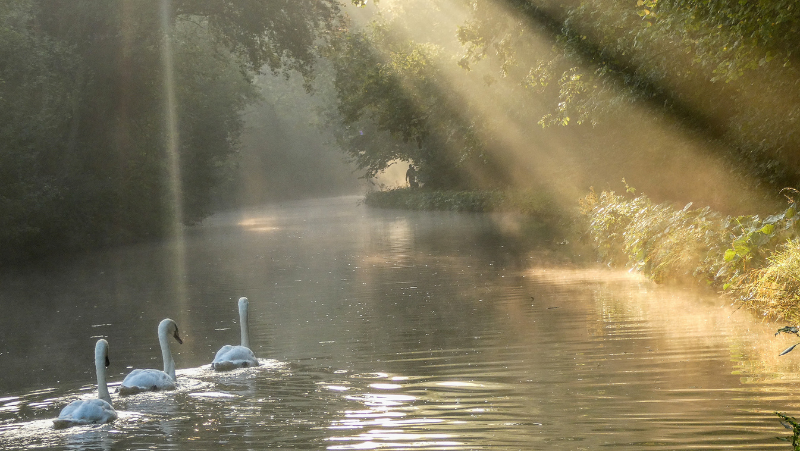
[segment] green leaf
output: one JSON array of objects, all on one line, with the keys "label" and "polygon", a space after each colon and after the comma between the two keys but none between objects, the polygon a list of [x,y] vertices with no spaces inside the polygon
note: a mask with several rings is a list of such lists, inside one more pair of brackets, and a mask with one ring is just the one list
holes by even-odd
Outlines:
[{"label": "green leaf", "polygon": [[729,249],[725,251],[724,256],[724,260],[727,261],[731,261],[735,258],[737,254],[735,250],[733,249]]},{"label": "green leaf", "polygon": [[781,328],[776,331],[775,336],[779,335],[781,333],[792,333],[798,335],[800,335],[800,329],[796,326],[785,326]]},{"label": "green leaf", "polygon": [[774,224],[767,224],[760,229],[760,232],[766,235],[770,235],[773,233],[775,228]]},{"label": "green leaf", "polygon": [[751,252],[750,246],[746,245],[750,237],[750,233],[749,235],[744,236],[737,240],[733,244],[733,251],[740,256],[744,256]]}]

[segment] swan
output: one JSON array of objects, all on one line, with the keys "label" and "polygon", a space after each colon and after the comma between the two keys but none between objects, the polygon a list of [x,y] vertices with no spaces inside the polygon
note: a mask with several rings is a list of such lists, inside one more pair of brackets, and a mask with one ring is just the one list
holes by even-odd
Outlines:
[{"label": "swan", "polygon": [[172,320],[168,318],[161,321],[158,327],[158,334],[164,367],[163,371],[152,369],[135,369],[125,377],[119,389],[119,395],[125,396],[145,391],[171,390],[176,388],[175,362],[172,357],[169,345],[169,337],[172,336],[181,345],[183,342],[179,335],[177,324]]},{"label": "swan", "polygon": [[258,366],[259,363],[254,354],[249,348],[248,317],[248,309],[249,303],[247,297],[241,297],[238,302],[239,313],[240,317],[241,345],[237,346],[227,345],[223,346],[216,354],[211,366],[214,370],[223,371],[239,368]]},{"label": "swan", "polygon": [[105,339],[101,339],[96,342],[95,353],[95,362],[98,390],[98,399],[78,400],[72,402],[62,409],[58,418],[54,420],[54,428],[66,428],[75,425],[100,424],[112,422],[117,418],[117,414],[112,405],[106,381],[106,368],[109,364],[108,353],[108,344]]}]

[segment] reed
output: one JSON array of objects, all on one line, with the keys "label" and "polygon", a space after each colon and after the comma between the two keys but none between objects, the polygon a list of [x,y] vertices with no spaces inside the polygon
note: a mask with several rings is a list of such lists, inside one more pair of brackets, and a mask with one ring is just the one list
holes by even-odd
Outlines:
[{"label": "reed", "polygon": [[755,215],[732,217],[723,215],[708,208],[693,208],[691,203],[681,208],[666,203],[656,204],[644,195],[634,195],[635,191],[626,185],[629,194],[619,195],[612,191],[591,192],[580,201],[581,211],[588,221],[588,237],[601,259],[612,265],[625,265],[643,273],[658,283],[677,280],[693,280],[721,290],[738,302],[767,316],[796,322],[800,321],[800,245],[796,207],[792,198],[786,210],[763,219]]},{"label": "reed", "polygon": [[794,324],[800,324],[800,240],[795,238],[787,241],[775,252],[767,258],[767,264],[763,267],[746,272],[732,287],[742,301],[746,302],[749,306],[770,316],[784,319]]}]

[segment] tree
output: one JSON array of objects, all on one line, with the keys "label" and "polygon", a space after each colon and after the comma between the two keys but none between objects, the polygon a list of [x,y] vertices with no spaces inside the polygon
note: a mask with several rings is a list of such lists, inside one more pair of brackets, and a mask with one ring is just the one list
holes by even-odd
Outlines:
[{"label": "tree", "polygon": [[62,210],[60,205],[64,192],[58,156],[66,150],[64,137],[68,135],[71,115],[79,92],[77,62],[69,46],[35,33],[27,26],[32,19],[30,1],[14,0],[0,4],[0,212],[0,245],[6,258],[15,259],[24,256],[25,252],[38,250],[40,237],[52,231],[49,226]]},{"label": "tree", "polygon": [[392,21],[376,20],[368,31],[355,32],[339,41],[332,56],[338,104],[338,141],[369,179],[396,161],[408,161],[419,166],[419,178],[429,188],[460,188],[474,186],[477,180],[492,180],[502,184],[503,175],[486,149],[487,141],[478,137],[493,121],[482,116],[482,111],[457,94],[459,81],[447,78],[442,69],[449,62],[442,46],[431,43],[419,43],[405,37],[409,33],[397,31],[398,24]]},{"label": "tree", "polygon": [[313,77],[313,69],[318,50],[336,35],[344,25],[341,16],[341,4],[335,0],[175,0],[175,13],[177,17],[201,17],[205,19],[212,34],[229,49],[240,57],[246,69],[252,72],[260,72],[266,65],[274,72],[281,71],[285,74],[294,69],[308,79]]},{"label": "tree", "polygon": [[[551,110],[540,118],[541,125],[563,125],[586,122],[595,123],[615,114],[624,105],[647,104],[661,110],[665,116],[723,146],[725,158],[741,170],[777,188],[800,183],[797,124],[800,113],[800,89],[795,82],[799,77],[794,50],[800,36],[800,9],[790,0],[745,2],[734,0],[640,0],[636,3],[599,0],[554,4],[539,1],[507,0],[500,3],[475,0],[470,2],[474,15],[460,28],[459,37],[468,48],[461,63],[465,68],[492,54],[505,73],[549,99],[552,105]],[[551,35],[557,44],[549,51],[530,51],[531,36],[538,33]]]},{"label": "tree", "polygon": [[[117,0],[98,2],[87,0],[11,0],[0,5],[0,69],[2,114],[0,153],[0,202],[6,227],[0,234],[5,259],[18,259],[63,250],[70,250],[160,236],[169,231],[173,208],[169,194],[163,80],[165,39],[171,39],[178,88],[176,92],[184,221],[194,224],[210,213],[211,197],[237,150],[242,124],[239,112],[256,97],[250,84],[253,73],[265,66],[274,72],[297,70],[310,82],[317,53],[341,26],[337,1],[173,0]],[[166,18],[161,15],[163,4],[173,6]]]}]

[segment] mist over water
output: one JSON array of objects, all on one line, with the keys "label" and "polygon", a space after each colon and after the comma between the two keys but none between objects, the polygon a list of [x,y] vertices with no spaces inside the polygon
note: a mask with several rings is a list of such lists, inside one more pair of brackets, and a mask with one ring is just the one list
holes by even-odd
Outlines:
[{"label": "mist over water", "polygon": [[[554,230],[518,216],[366,209],[359,194],[376,186],[404,186],[405,164],[434,153],[460,173],[443,187],[547,191],[565,211],[592,188],[623,191],[622,181],[655,200],[712,207],[726,213],[771,213],[775,195],[742,166],[749,161],[658,105],[633,100],[604,87],[584,105],[622,104],[602,121],[542,128],[539,122],[569,90],[538,98],[525,75],[557,41],[537,24],[516,29],[529,40],[513,51],[462,64],[461,25],[479,22],[470,10],[482,2],[406,2],[383,0],[351,13],[357,30],[377,18],[386,33],[368,36],[364,60],[391,73],[376,89],[378,99],[334,85],[336,55],[318,59],[314,43],[328,41],[345,23],[294,4],[285,22],[243,20],[262,11],[243,1],[233,15],[198,2],[179,2],[177,11],[162,10],[164,40],[153,40],[148,8],[124,1],[122,11],[143,13],[138,23],[105,10],[108,27],[95,34],[89,19],[66,38],[58,17],[22,2],[6,11],[35,19],[15,25],[23,37],[42,40],[43,69],[96,59],[94,66],[44,76],[78,82],[63,85],[9,84],[36,94],[15,103],[23,106],[38,97],[62,99],[51,117],[22,111],[8,135],[46,131],[47,140],[15,143],[9,173],[24,174],[4,193],[31,198],[17,204],[6,241],[27,257],[26,244],[53,239],[42,256],[102,233],[93,246],[137,240],[140,244],[41,260],[0,270],[0,442],[0,448],[105,449],[460,449],[788,449],[774,437],[788,435],[773,412],[797,412],[800,366],[793,356],[777,357],[792,338],[772,336],[778,326],[734,309],[716,293],[658,286],[635,274],[597,266]],[[109,382],[119,418],[112,424],[54,430],[52,421],[67,403],[96,395],[91,349],[100,337],[110,342]],[[155,326],[166,316],[178,322],[184,344],[170,343],[178,369],[178,389],[123,398],[116,391],[132,368],[162,368]],[[250,343],[262,365],[219,374],[208,367],[217,348],[240,341],[236,299],[250,298]],[[369,185],[338,146],[348,136],[366,141],[360,152],[395,149],[391,167]],[[741,120],[751,110],[769,110],[769,96],[727,118],[744,130],[715,131],[720,135],[741,133],[744,148],[768,132]],[[689,118],[720,110],[714,98],[693,102],[705,93],[699,90],[669,93],[686,100]],[[745,100],[770,79],[750,75],[733,81]],[[347,105],[357,121],[331,121],[349,95],[372,105]],[[499,24],[515,19],[510,2],[491,5]],[[794,110],[788,102],[774,114],[789,117],[778,130],[791,130]],[[277,30],[276,46],[263,54],[262,38]],[[106,99],[109,92],[122,93],[105,108],[87,99]],[[119,54],[125,70],[120,74],[106,56]],[[102,44],[121,29],[128,33],[118,44]],[[16,80],[29,80],[38,69],[18,72]],[[514,52],[516,69],[500,66]],[[80,18],[92,17],[92,7],[80,6]],[[301,30],[317,16],[319,30]],[[29,148],[48,149],[28,161]],[[656,88],[671,89],[668,73]],[[269,69],[292,77],[272,77]]]},{"label": "mist over water", "polygon": [[[747,312],[734,310],[715,294],[658,286],[634,274],[574,262],[545,236],[538,246],[524,246],[506,234],[518,217],[469,214],[408,212],[366,209],[355,196],[253,208],[215,216],[186,234],[186,301],[181,301],[163,268],[169,265],[170,243],[153,243],[85,255],[69,266],[57,261],[1,274],[0,298],[8,307],[0,322],[0,366],[15,369],[0,380],[0,446],[10,449],[24,447],[121,449],[159,447],[183,449],[249,448],[362,449],[596,449],[607,445],[618,449],[787,449],[775,436],[787,435],[772,411],[797,411],[798,363],[777,355],[790,338],[773,338],[776,325],[754,321]],[[114,405],[121,417],[112,424],[53,431],[52,420],[69,401],[95,395],[92,347],[98,336],[110,341],[109,377]],[[115,389],[130,368],[161,368],[155,327],[164,316],[177,320],[185,344],[170,345],[178,367],[178,390],[119,398]],[[251,345],[262,366],[215,374],[208,365],[219,346],[239,343],[237,297],[249,297]]]},{"label": "mist over water", "polygon": [[220,188],[217,203],[218,209],[225,210],[237,205],[255,205],[282,200],[362,194],[367,188],[368,183],[358,177],[362,176],[336,145],[334,136],[324,126],[324,120],[320,111],[329,99],[325,98],[326,92],[319,92],[313,95],[306,92],[299,77],[287,78],[265,75],[255,80],[263,98],[244,112],[245,126],[241,142],[241,148],[230,174],[231,179]]}]

